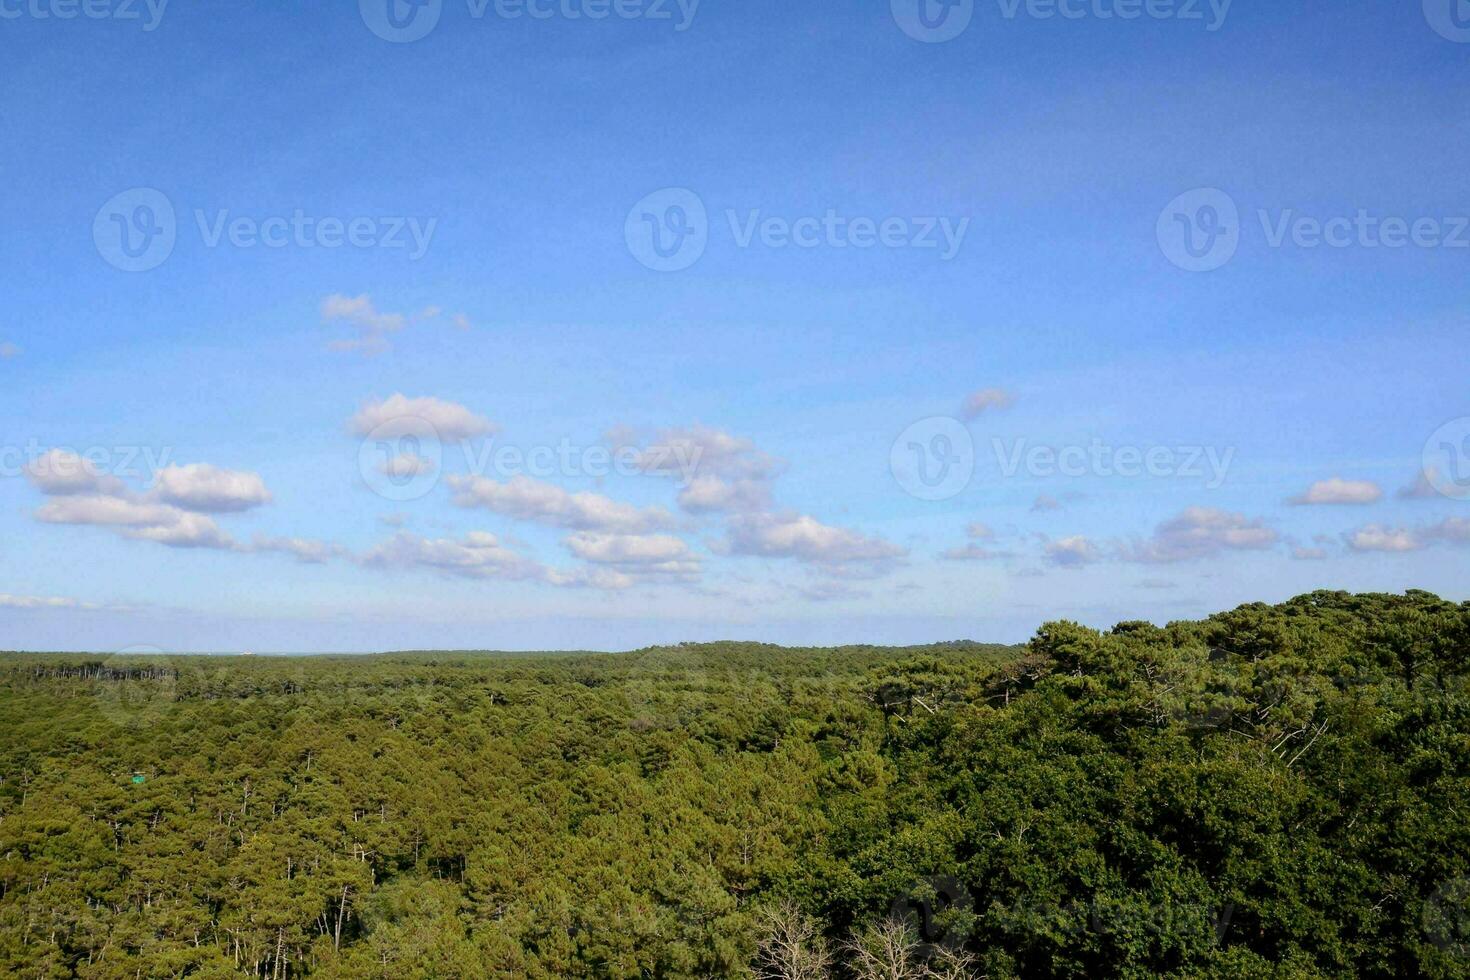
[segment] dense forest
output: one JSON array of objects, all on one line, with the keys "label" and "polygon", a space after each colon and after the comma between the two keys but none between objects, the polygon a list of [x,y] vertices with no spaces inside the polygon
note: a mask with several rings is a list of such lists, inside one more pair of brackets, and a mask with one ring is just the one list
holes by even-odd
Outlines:
[{"label": "dense forest", "polygon": [[1165,626],[1126,621],[1105,632],[1053,621],[1021,648],[959,643],[913,648],[792,649],[745,643],[687,645],[621,654],[502,655],[447,653],[301,658],[150,657],[17,654],[0,656],[0,975],[19,977],[766,977],[781,978],[1152,977],[1470,977],[1470,609],[1419,591],[1400,596],[1320,593]]}]

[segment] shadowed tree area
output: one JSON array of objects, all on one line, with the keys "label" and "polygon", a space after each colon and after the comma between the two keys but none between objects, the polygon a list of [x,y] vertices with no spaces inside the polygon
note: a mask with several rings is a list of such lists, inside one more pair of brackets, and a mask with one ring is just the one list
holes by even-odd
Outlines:
[{"label": "shadowed tree area", "polygon": [[956,643],[914,648],[793,649],[743,643],[689,645],[619,654],[498,655],[449,653],[279,659],[17,655],[0,656],[0,975],[22,977],[762,977],[808,980],[999,977],[1470,977],[1470,609],[1419,591],[1401,596],[1318,593],[1161,627],[1129,621],[1103,633],[1067,621],[1044,624],[1025,648]]}]

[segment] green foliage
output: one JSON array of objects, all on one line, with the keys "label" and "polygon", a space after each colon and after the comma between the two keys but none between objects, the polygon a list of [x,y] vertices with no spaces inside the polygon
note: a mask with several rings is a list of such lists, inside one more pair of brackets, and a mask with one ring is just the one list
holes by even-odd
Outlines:
[{"label": "green foliage", "polygon": [[1470,977],[1470,609],[1419,591],[1400,596],[1319,593],[1163,627],[1127,621],[1104,633],[1064,621],[1043,626],[1026,649],[955,643],[903,650],[863,647],[803,651],[745,643],[686,645],[614,655],[505,656],[431,652],[356,658],[124,658],[6,654],[0,668],[0,975],[23,977],[828,977]]}]

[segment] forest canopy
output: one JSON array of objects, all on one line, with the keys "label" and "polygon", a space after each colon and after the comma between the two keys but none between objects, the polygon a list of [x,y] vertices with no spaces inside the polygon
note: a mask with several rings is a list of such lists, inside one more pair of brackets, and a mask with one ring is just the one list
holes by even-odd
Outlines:
[{"label": "forest canopy", "polygon": [[786,977],[1470,977],[1470,608],[1421,592],[1387,596],[1321,592],[1162,627],[1135,620],[1102,632],[1070,622],[1047,622],[1024,647],[959,642],[920,647],[796,649],[749,643],[690,644],[617,654],[506,655],[428,652],[359,657],[254,658],[0,654],[0,975],[20,977]]}]

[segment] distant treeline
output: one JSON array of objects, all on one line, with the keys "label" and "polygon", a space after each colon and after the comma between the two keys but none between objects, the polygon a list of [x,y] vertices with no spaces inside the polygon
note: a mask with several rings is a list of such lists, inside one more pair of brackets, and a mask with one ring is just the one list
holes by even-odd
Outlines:
[{"label": "distant treeline", "polygon": [[1419,591],[1397,596],[1323,592],[1162,627],[1127,621],[1106,632],[1054,621],[1021,648],[958,641],[921,647],[792,649],[752,643],[685,644],[617,654],[474,654],[430,651],[361,657],[171,657],[0,654],[0,977],[737,977],[822,978],[1111,977],[1470,977],[1470,609]]}]

